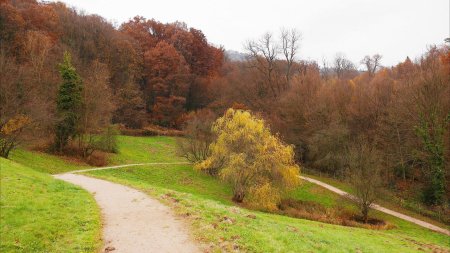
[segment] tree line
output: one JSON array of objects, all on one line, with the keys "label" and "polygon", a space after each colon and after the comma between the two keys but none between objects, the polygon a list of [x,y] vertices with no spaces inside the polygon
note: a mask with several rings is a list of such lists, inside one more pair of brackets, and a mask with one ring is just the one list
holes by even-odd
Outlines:
[{"label": "tree line", "polygon": [[223,60],[223,49],[210,45],[201,31],[193,28],[188,28],[185,23],[178,22],[167,24],[137,16],[116,28],[102,17],[95,15],[86,15],[61,3],[49,3],[30,0],[2,1],[0,5],[0,70],[1,74],[0,117],[1,136],[0,143],[2,156],[7,156],[20,139],[41,139],[54,135],[52,150],[69,154],[68,145],[76,141],[83,157],[89,157],[97,141],[95,136],[108,130],[111,123],[127,128],[141,128],[149,124],[172,128],[180,128],[182,116],[186,111],[206,106],[211,101],[208,91],[214,79],[218,77]]}]

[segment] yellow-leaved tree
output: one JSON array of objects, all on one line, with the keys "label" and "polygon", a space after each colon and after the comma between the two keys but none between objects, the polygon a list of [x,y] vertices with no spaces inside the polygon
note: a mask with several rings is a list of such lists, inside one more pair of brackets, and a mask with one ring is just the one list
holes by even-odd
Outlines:
[{"label": "yellow-leaved tree", "polygon": [[205,160],[195,165],[198,170],[209,170],[213,168],[218,170],[218,174],[221,179],[230,182],[233,188],[233,200],[237,202],[243,202],[245,197],[246,203],[257,208],[268,210],[274,210],[281,199],[283,193],[298,186],[300,169],[294,160],[294,154],[293,147],[288,145],[284,145],[276,135],[272,135],[269,128],[265,124],[264,120],[253,116],[249,111],[228,109],[225,114],[214,122],[212,130],[218,138],[211,145],[211,155]]},{"label": "yellow-leaved tree", "polygon": [[18,144],[20,139],[20,135],[23,130],[26,126],[30,124],[31,120],[29,117],[21,114],[19,114],[12,117],[3,123],[0,117],[0,157],[8,158],[10,151],[14,149]]}]

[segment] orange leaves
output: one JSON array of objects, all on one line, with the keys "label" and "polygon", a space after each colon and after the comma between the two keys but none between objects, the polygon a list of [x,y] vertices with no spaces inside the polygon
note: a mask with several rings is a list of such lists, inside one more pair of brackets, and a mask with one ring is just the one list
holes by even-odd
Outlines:
[{"label": "orange leaves", "polygon": [[447,48],[447,52],[442,54],[441,57],[441,61],[444,69],[444,73],[446,73],[449,77],[450,75],[450,48]]},{"label": "orange leaves", "polygon": [[153,48],[145,52],[144,55],[145,63],[149,78],[150,77],[159,77],[163,78],[167,77],[172,74],[182,73],[186,73],[188,69],[186,65],[184,57],[171,45],[164,41],[161,41]]},{"label": "orange leaves", "polygon": [[2,126],[0,130],[0,134],[5,135],[7,136],[12,135],[20,131],[31,122],[30,118],[27,116],[20,114],[19,114],[10,119]]},{"label": "orange leaves", "polygon": [[183,97],[175,96],[170,96],[168,97],[157,97],[156,102],[152,109],[153,113],[153,119],[159,124],[163,126],[173,128],[181,125],[180,119],[185,110],[184,111],[184,106],[187,100]]},{"label": "orange leaves", "polygon": [[[140,46],[143,53],[147,54],[148,51],[153,51],[154,49],[164,47],[158,43],[166,43],[165,48],[168,49],[167,45],[171,45],[184,59],[192,74],[203,77],[216,75],[219,71],[223,62],[223,50],[209,45],[205,36],[201,31],[193,28],[188,29],[187,25],[181,22],[177,22],[164,24],[154,20],[148,20],[143,17],[137,16],[121,26],[120,31],[134,38]],[[165,53],[171,53],[168,51]]]}]

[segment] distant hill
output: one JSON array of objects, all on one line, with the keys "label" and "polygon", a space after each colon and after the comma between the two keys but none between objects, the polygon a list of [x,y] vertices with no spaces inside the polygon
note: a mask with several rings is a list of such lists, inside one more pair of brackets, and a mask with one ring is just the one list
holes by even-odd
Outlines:
[{"label": "distant hill", "polygon": [[225,53],[226,58],[230,60],[231,61],[245,61],[247,55],[244,53],[239,52],[234,50],[226,50]]}]

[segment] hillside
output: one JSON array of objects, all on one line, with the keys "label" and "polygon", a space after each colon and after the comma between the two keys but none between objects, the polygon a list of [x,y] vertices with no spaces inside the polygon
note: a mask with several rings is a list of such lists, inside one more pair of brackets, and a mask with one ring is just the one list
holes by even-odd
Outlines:
[{"label": "hillside", "polygon": [[[305,250],[343,252],[360,250],[364,252],[399,252],[444,251],[449,250],[448,237],[419,227],[413,224],[377,212],[373,215],[390,223],[396,227],[386,230],[376,230],[335,225],[250,210],[242,206],[237,206],[231,201],[229,186],[199,172],[194,171],[190,165],[149,165],[126,168],[87,172],[88,175],[105,179],[127,185],[139,189],[169,206],[182,218],[188,221],[197,240],[213,251],[232,251],[237,250],[253,252],[297,252]],[[120,136],[119,141],[119,154],[110,156],[111,164],[150,162],[178,162],[182,160],[176,156],[175,138],[166,137],[132,137]],[[297,199],[316,203],[320,206],[332,208],[339,207],[353,210],[352,206],[346,203],[337,195],[304,181],[292,196]],[[53,162],[49,162],[50,168],[52,163],[67,163],[73,168],[79,166],[52,156]],[[39,162],[40,153],[29,152],[27,156],[31,162],[35,157]],[[26,151],[19,151],[12,158],[26,162],[18,155]],[[42,164],[39,170],[45,170],[46,166]],[[80,197],[89,197],[80,192]],[[17,165],[20,171],[23,166]],[[55,173],[52,168],[48,171]]]}]

